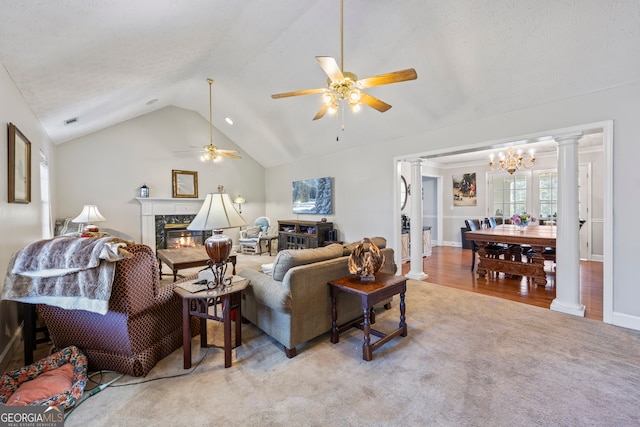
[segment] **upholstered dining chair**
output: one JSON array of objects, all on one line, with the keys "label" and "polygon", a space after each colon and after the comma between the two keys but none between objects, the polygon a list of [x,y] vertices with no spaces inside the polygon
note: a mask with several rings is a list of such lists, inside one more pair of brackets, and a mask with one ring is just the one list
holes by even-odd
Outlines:
[{"label": "upholstered dining chair", "polygon": [[268,233],[270,225],[270,219],[267,217],[258,217],[254,222],[253,226],[240,231],[239,243],[240,245],[240,252],[244,254],[261,254],[262,250],[261,246],[262,242],[260,238]]},{"label": "upholstered dining chair", "polygon": [[[489,243],[484,247],[485,251],[487,257],[498,258],[505,253],[505,247],[499,244],[495,243]],[[470,220],[465,220],[465,224],[467,228],[467,231],[474,231],[482,229],[481,225],[480,220],[476,219],[472,219]],[[474,271],[477,254],[480,248],[475,241],[471,241],[472,245],[472,263],[471,270]]]}]

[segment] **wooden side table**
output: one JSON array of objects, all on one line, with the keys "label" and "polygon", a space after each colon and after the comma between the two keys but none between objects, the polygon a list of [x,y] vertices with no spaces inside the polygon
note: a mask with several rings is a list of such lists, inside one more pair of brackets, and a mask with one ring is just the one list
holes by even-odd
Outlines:
[{"label": "wooden side table", "polygon": [[[402,276],[396,276],[383,273],[377,273],[374,281],[362,281],[354,275],[349,276],[328,282],[332,301],[332,320],[331,343],[339,343],[339,334],[352,327],[356,327],[363,330],[364,334],[363,353],[363,360],[371,361],[373,352],[398,335],[407,336],[407,326],[405,316],[405,308],[406,278]],[[376,321],[372,312],[375,305],[397,294],[400,294],[400,320],[399,327],[393,331],[386,334],[371,328],[371,324]],[[337,321],[337,297],[341,292],[352,293],[360,296],[362,301],[363,316],[338,328]],[[370,334],[372,334],[379,338],[375,343],[371,343]]]},{"label": "wooden side table", "polygon": [[[183,367],[188,370],[191,366],[191,334],[190,319],[192,315],[200,318],[200,326],[201,348],[208,347],[206,319],[223,322],[224,338],[225,369],[232,365],[231,356],[231,311],[236,309],[235,342],[236,347],[241,345],[241,293],[249,284],[248,278],[235,282],[223,291],[215,290],[205,290],[193,293],[178,286],[174,287],[174,292],[182,299],[183,305]],[[218,313],[218,304],[222,304],[222,313]]]}]

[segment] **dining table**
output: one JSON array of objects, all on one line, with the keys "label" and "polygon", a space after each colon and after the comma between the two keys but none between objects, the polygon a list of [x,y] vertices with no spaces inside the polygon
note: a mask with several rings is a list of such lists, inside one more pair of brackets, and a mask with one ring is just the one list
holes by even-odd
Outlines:
[{"label": "dining table", "polygon": [[[515,275],[526,276],[532,278],[535,285],[545,286],[547,282],[544,262],[543,251],[548,248],[556,248],[556,226],[529,225],[524,227],[512,224],[503,224],[492,228],[488,228],[466,232],[466,240],[475,241],[478,246],[479,261],[477,269],[478,276],[486,276],[487,271],[495,271]],[[485,245],[490,244],[503,244],[508,248],[502,258],[487,256]],[[523,262],[519,248],[524,245],[530,246],[532,250]]]}]

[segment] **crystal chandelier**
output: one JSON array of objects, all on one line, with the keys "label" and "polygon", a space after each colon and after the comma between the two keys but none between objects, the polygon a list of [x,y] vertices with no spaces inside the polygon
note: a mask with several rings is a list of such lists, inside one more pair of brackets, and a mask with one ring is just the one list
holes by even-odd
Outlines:
[{"label": "crystal chandelier", "polygon": [[494,161],[492,153],[490,159],[489,166],[492,171],[504,170],[510,174],[512,174],[522,167],[530,169],[535,165],[535,157],[532,149],[529,154],[530,155],[529,159],[525,159],[522,154],[521,150],[518,151],[517,156],[514,155],[514,149],[509,146],[506,158],[503,153],[499,153],[499,159],[497,165]]}]

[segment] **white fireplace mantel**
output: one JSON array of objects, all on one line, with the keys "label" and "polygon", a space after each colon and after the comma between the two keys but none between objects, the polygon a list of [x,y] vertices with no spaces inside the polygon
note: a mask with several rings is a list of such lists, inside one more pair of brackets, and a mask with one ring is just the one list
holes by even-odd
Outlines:
[{"label": "white fireplace mantel", "polygon": [[136,198],[141,205],[141,233],[142,243],[147,245],[156,250],[156,244],[155,215],[193,215],[197,214],[205,199],[196,199],[192,198],[188,199],[166,198]]}]

